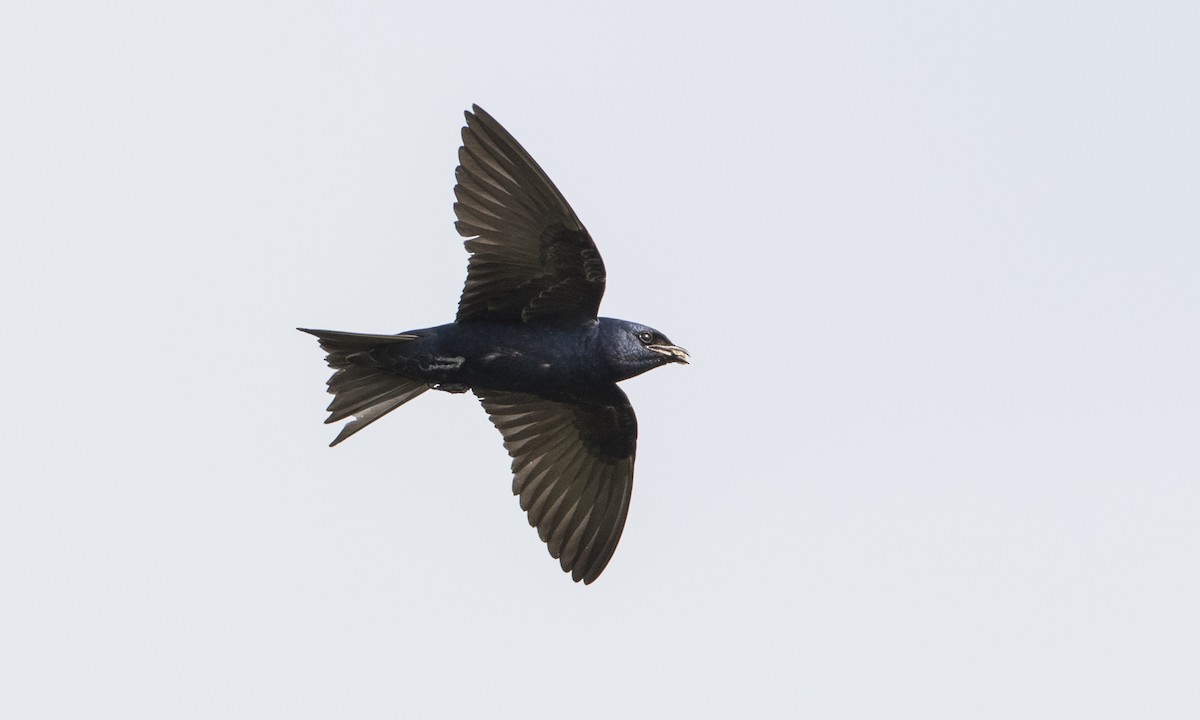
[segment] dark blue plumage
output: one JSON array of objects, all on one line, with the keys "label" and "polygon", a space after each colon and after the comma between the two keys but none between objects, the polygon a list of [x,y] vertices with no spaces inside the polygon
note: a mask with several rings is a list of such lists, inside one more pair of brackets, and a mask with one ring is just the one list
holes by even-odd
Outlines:
[{"label": "dark blue plumage", "polygon": [[[647,345],[671,346],[658,332],[639,324],[602,317],[590,322],[551,327],[519,323],[477,322],[462,324],[456,323],[405,333],[417,336],[411,342],[385,344],[373,352],[374,360],[388,370],[436,384],[486,387],[499,390],[541,393],[557,388],[601,385],[625,380],[664,364],[682,359],[681,355],[647,349]],[[650,342],[641,341],[638,334],[646,334]]]},{"label": "dark blue plumage", "polygon": [[689,354],[652,328],[628,321],[596,317],[605,284],[605,267],[586,229],[536,162],[494,119],[476,106],[466,116],[455,194],[456,225],[470,253],[467,278],[455,323],[388,336],[305,329],[319,339],[335,372],[328,383],[333,398],[327,423],[352,417],[332,444],[336,444],[428,389],[475,393],[501,433],[513,461],[514,491],[551,553],[576,581],[592,582],[604,570],[617,544],[625,521],[632,484],[637,428],[632,407],[616,383],[670,362],[687,363]]}]

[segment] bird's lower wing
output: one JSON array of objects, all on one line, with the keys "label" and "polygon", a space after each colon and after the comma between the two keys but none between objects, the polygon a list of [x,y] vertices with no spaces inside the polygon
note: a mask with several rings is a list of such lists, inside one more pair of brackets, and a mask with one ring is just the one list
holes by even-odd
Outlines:
[{"label": "bird's lower wing", "polygon": [[627,516],[632,485],[637,433],[635,414],[626,396],[615,384],[596,391],[566,394],[550,399],[522,393],[474,389],[491,420],[504,437],[504,445],[513,459],[514,491],[550,553],[576,582],[591,583],[601,574],[615,551]]}]

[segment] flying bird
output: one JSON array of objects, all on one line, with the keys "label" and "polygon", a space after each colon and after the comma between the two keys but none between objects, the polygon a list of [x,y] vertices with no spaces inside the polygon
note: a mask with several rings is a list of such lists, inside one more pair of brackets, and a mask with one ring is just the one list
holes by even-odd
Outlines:
[{"label": "flying bird", "polygon": [[353,417],[330,444],[334,446],[430,388],[453,393],[473,392],[499,431],[512,461],[513,491],[551,555],[576,582],[592,583],[605,569],[620,539],[630,503],[638,428],[632,405],[617,383],[669,363],[688,363],[690,355],[660,332],[643,324],[597,316],[606,281],[605,267],[591,236],[545,172],[500,124],[477,105],[465,114],[455,189],[455,225],[469,254],[467,276],[454,323],[395,334],[365,334],[299,328],[317,337],[334,372],[326,384],[332,396],[327,424]]}]

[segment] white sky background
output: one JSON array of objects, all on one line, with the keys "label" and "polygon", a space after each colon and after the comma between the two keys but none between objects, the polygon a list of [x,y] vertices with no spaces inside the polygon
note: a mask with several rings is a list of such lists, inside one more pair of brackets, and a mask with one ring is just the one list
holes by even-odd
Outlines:
[{"label": "white sky background", "polygon": [[[0,716],[11,718],[784,717],[845,718],[1200,718],[1200,12],[1193,3],[830,3],[717,10],[687,3],[568,10],[563,4],[451,3],[414,10],[397,3],[7,3],[0,10],[0,278],[6,408],[0,423]],[[642,424],[637,480],[625,536],[604,577],[585,588],[561,573],[519,511],[500,438],[472,397],[430,393],[332,450],[322,352],[296,325],[389,333],[451,321],[467,264],[450,210],[462,111],[478,101],[542,163],[594,235],[610,272],[603,314],[651,323],[693,352],[694,365],[666,367],[625,384]]]}]

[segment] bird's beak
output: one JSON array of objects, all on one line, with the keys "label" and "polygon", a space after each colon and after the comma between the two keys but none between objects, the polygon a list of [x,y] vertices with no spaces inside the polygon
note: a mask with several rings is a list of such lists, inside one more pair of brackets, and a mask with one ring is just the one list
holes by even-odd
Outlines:
[{"label": "bird's beak", "polygon": [[648,345],[647,348],[653,351],[666,356],[673,362],[678,362],[684,364],[689,364],[690,356],[688,352],[683,348],[675,345]]}]

